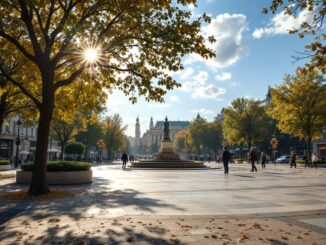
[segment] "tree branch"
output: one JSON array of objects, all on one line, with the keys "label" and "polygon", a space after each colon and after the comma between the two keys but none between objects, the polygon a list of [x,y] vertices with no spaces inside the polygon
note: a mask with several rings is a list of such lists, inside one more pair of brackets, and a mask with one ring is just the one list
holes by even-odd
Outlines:
[{"label": "tree branch", "polygon": [[8,74],[7,73],[3,68],[1,64],[0,65],[0,70],[5,77],[14,85],[18,87],[22,92],[23,93],[33,101],[38,108],[40,108],[41,104],[41,103],[37,98],[33,96],[31,92],[30,92],[21,84],[15,80]]},{"label": "tree branch", "polygon": [[61,87],[64,86],[71,84],[83,71],[85,67],[85,65],[82,65],[79,69],[74,72],[69,78],[62,80],[61,80],[54,84],[54,90],[56,90]]}]

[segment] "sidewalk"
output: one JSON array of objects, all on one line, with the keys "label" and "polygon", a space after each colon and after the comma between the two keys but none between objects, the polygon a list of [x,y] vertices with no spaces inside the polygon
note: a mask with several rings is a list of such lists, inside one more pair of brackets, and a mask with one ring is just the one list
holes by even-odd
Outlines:
[{"label": "sidewalk", "polygon": [[[291,169],[287,166],[268,165],[263,171],[258,165],[258,173],[251,173],[249,164],[230,165],[230,174],[225,176],[220,164],[211,163],[207,169],[179,170],[174,169],[160,170],[130,169],[122,170],[120,165],[103,165],[93,167],[95,181],[90,185],[68,186],[57,186],[53,187],[73,192],[76,196],[42,201],[16,201],[0,200],[0,244],[128,244],[201,244],[326,244],[326,169]],[[0,172],[0,195],[9,191],[27,190],[28,185],[15,185],[13,171],[5,178]]]}]

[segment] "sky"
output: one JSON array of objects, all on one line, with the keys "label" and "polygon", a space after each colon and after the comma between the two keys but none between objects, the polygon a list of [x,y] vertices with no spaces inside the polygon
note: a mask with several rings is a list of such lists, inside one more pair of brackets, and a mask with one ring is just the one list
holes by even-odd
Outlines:
[{"label": "sky", "polygon": [[272,1],[250,0],[199,0],[197,7],[190,5],[188,7],[194,17],[205,13],[210,15],[212,19],[211,23],[203,26],[201,31],[204,36],[214,35],[218,41],[210,46],[216,53],[216,57],[210,60],[203,60],[192,54],[183,58],[184,70],[177,72],[172,75],[182,86],[172,91],[168,91],[165,97],[165,103],[147,102],[141,97],[134,106],[122,92],[116,91],[109,95],[107,103],[107,115],[119,113],[127,127],[126,134],[134,137],[136,117],[139,117],[141,126],[141,134],[145,133],[149,126],[150,118],[153,117],[154,123],[168,116],[169,120],[183,120],[192,121],[198,113],[210,122],[221,111],[223,107],[227,107],[233,99],[240,97],[259,99],[264,99],[269,86],[274,86],[280,84],[285,74],[294,74],[297,67],[303,65],[303,61],[295,63],[293,57],[296,53],[304,50],[304,46],[309,43],[309,39],[301,39],[296,35],[289,35],[286,31],[296,26],[308,16],[303,14],[296,19],[283,15],[281,10],[274,15],[268,15],[262,14],[262,9]]}]

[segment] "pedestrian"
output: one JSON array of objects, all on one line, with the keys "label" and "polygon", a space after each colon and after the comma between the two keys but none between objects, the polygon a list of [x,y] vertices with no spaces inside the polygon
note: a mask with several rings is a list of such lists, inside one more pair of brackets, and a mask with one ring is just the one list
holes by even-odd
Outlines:
[{"label": "pedestrian", "polygon": [[229,166],[228,166],[231,155],[229,151],[228,151],[226,146],[225,145],[223,149],[225,150],[223,152],[222,159],[224,167],[224,174],[229,174]]},{"label": "pedestrian", "polygon": [[263,152],[261,152],[261,159],[262,169],[266,168],[266,164],[267,158],[265,153]]},{"label": "pedestrian", "polygon": [[305,168],[307,167],[311,167],[309,165],[309,161],[306,155],[303,155],[302,159],[304,160],[305,164]]},{"label": "pedestrian", "polygon": [[211,160],[211,156],[209,155],[208,155],[208,162],[209,164]]},{"label": "pedestrian", "polygon": [[250,162],[251,162],[252,166],[251,172],[255,172],[253,171],[257,172],[257,167],[256,169],[255,163],[257,160],[257,154],[253,147],[250,148],[249,158]]},{"label": "pedestrian", "polygon": [[126,165],[128,161],[128,157],[126,153],[127,152],[124,152],[121,157],[122,163],[123,161],[122,168],[123,169],[127,168],[126,167]]},{"label": "pedestrian", "polygon": [[316,152],[314,152],[312,156],[312,164],[311,168],[315,167],[316,169],[317,167],[317,165],[318,157]]},{"label": "pedestrian", "polygon": [[220,163],[221,161],[221,155],[219,153],[217,156],[217,162]]},{"label": "pedestrian", "polygon": [[292,168],[294,166],[296,169],[296,155],[294,151],[292,151],[291,156],[290,164],[290,168]]}]

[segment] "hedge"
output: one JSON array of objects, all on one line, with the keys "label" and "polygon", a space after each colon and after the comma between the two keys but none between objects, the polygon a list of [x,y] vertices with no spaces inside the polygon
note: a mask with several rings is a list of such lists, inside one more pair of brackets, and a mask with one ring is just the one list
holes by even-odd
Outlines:
[{"label": "hedge", "polygon": [[[305,164],[305,160],[296,160],[296,163],[299,164]],[[318,163],[316,164],[326,164],[326,160],[320,160],[316,162]]]},{"label": "hedge", "polygon": [[10,164],[9,160],[0,160],[0,165],[10,165]]},{"label": "hedge", "polygon": [[[85,162],[67,161],[48,161],[47,166],[47,171],[50,172],[72,171],[85,171],[90,170],[91,166],[91,164]],[[33,171],[34,164],[32,163],[25,163],[21,165],[21,169],[24,171]]]}]

